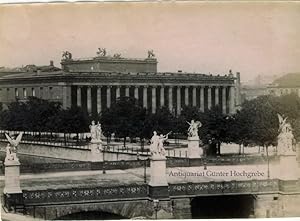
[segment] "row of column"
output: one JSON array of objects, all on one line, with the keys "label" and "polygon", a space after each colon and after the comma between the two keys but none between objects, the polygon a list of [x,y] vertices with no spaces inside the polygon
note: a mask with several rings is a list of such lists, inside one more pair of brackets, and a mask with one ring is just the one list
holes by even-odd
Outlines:
[{"label": "row of column", "polygon": [[[168,105],[170,111],[172,111],[176,108],[178,114],[180,114],[182,105],[181,104],[181,86],[168,86],[168,104],[165,103],[165,88],[160,86],[160,105],[163,106]],[[218,105],[220,104],[219,95],[219,86],[207,86],[207,108],[211,109],[212,105]],[[233,113],[235,110],[235,89],[232,85],[229,88],[229,113]],[[92,99],[91,86],[87,86],[87,110],[90,114],[92,110]],[[152,89],[152,99],[151,101],[152,113],[156,113],[156,101],[157,97],[156,92],[156,87],[151,85]],[[222,102],[222,112],[226,113],[227,102],[226,95],[226,86],[222,87],[221,94]],[[100,113],[102,109],[101,104],[101,86],[97,86],[97,112]],[[106,86],[107,108],[110,108],[112,102],[112,98],[111,94],[112,86]],[[143,86],[143,107],[148,109],[148,96],[147,92],[148,90],[148,86]],[[204,112],[204,99],[205,101],[204,92],[204,85],[200,89],[200,110]],[[196,107],[197,97],[197,87],[192,87],[192,101],[191,105]],[[185,87],[184,94],[184,105],[189,105],[189,87]],[[81,106],[82,102],[81,93],[81,88],[79,85],[77,88],[77,106]],[[176,87],[177,99],[176,106],[177,107],[173,107],[173,87]],[[139,97],[139,91],[138,93],[139,86],[134,86],[134,96],[138,101]],[[120,90],[121,86],[117,86],[116,91],[116,98],[120,97]],[[125,91],[125,96],[130,96],[129,89],[130,86],[126,86]],[[215,91],[215,99],[213,104],[212,93],[213,87]]]}]

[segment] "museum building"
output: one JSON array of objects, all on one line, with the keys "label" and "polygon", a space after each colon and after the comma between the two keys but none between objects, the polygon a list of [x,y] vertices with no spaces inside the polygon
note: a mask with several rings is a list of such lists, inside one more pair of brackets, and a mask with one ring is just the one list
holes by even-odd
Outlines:
[{"label": "museum building", "polygon": [[127,96],[136,98],[141,105],[153,113],[160,107],[164,106],[168,107],[171,112],[178,115],[181,111],[184,105],[189,105],[198,107],[201,111],[205,111],[216,105],[221,107],[223,113],[232,114],[240,105],[240,74],[238,71],[235,77],[230,70],[228,75],[211,75],[195,73],[188,73],[180,71],[176,72],[157,72],[157,60],[154,55],[150,50],[146,58],[138,59],[123,58],[119,53],[112,56],[106,55],[105,49],[99,49],[96,57],[85,59],[73,59],[71,52],[64,52],[61,62],[61,69],[54,66],[52,61],[49,66],[43,66],[39,67],[34,65],[27,66],[21,70],[0,76],[0,101],[6,105],[11,102],[18,100],[25,100],[30,96],[35,96],[44,99],[61,102],[64,108],[69,108],[73,106],[79,106],[89,113],[94,115],[101,112],[104,108],[108,108],[115,102],[118,97]]}]

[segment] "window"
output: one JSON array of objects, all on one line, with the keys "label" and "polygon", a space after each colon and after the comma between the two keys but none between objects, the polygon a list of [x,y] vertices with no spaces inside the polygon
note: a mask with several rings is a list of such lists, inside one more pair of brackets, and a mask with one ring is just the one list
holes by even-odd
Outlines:
[{"label": "window", "polygon": [[23,92],[24,98],[27,97],[27,92],[26,88],[23,88]]},{"label": "window", "polygon": [[15,96],[18,97],[19,95],[18,88],[15,88]]},{"label": "window", "polygon": [[36,96],[35,89],[36,88],[32,88],[32,96]]}]

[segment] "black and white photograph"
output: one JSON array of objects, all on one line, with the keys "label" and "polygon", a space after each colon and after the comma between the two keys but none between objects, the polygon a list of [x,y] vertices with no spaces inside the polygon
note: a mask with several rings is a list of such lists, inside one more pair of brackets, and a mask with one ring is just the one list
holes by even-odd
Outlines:
[{"label": "black and white photograph", "polygon": [[300,28],[300,2],[264,1],[200,1],[104,2],[4,3],[0,4],[0,220],[7,221],[73,220],[166,219],[204,219],[277,218],[300,217]]}]

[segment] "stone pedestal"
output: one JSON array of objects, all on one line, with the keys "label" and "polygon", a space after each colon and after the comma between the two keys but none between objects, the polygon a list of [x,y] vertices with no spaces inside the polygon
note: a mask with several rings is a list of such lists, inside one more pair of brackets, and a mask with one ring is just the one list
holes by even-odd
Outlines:
[{"label": "stone pedestal", "polygon": [[291,153],[283,155],[280,155],[279,160],[279,167],[280,175],[279,179],[284,180],[298,180],[299,172],[298,163],[296,159],[296,153],[291,152]]},{"label": "stone pedestal", "polygon": [[100,140],[92,140],[90,144],[91,154],[91,160],[92,162],[96,162],[103,161],[102,143],[102,141]]},{"label": "stone pedestal", "polygon": [[22,191],[20,187],[20,163],[18,159],[14,159],[16,160],[5,160],[4,164],[5,166],[5,185],[3,193],[6,194],[13,194],[22,193]]},{"label": "stone pedestal", "polygon": [[150,166],[150,176],[149,189],[149,193],[150,197],[155,198],[164,198],[169,197],[168,186],[166,171],[166,157],[164,156],[157,155],[153,155],[151,159]]},{"label": "stone pedestal", "polygon": [[200,146],[199,148],[200,141],[199,137],[188,137],[188,157],[191,158],[202,158],[203,154],[203,150]]}]

